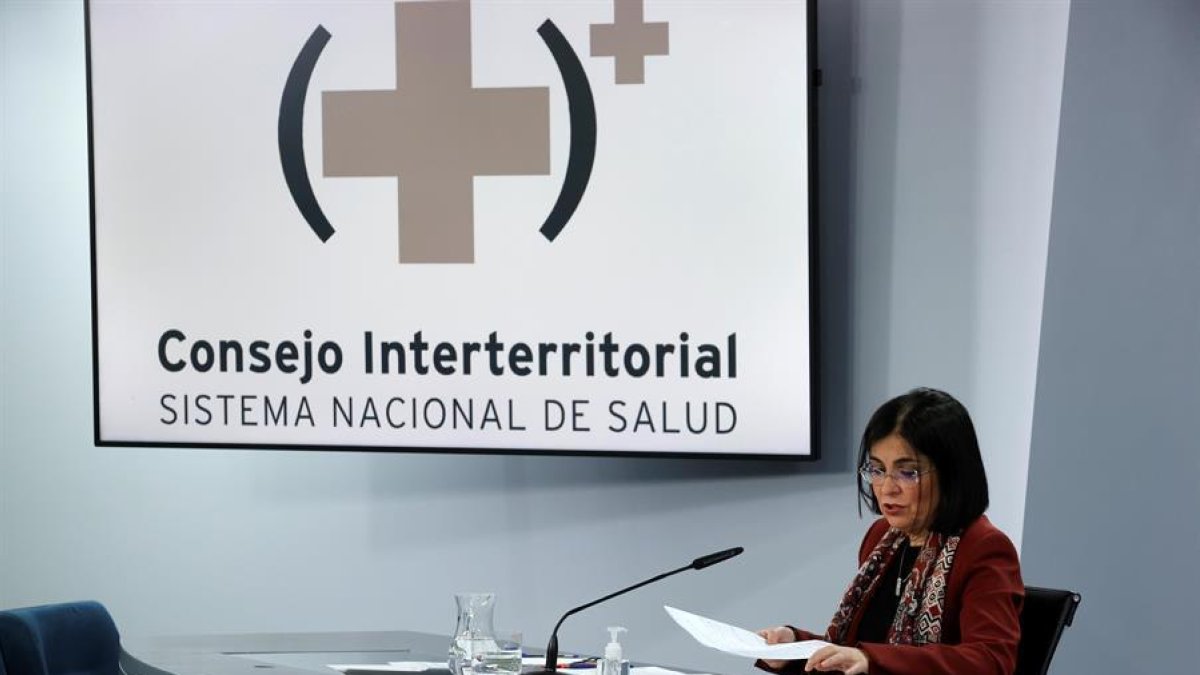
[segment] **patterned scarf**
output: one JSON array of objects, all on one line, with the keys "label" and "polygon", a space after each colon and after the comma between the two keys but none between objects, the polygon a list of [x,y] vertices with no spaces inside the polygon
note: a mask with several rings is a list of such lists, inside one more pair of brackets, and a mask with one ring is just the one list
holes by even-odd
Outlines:
[{"label": "patterned scarf", "polygon": [[[892,623],[887,636],[887,643],[920,645],[941,642],[942,624],[947,579],[953,564],[960,537],[930,533],[909,574]],[[844,644],[851,625],[866,599],[873,598],[885,570],[894,557],[904,537],[903,532],[891,527],[885,534],[863,564],[844,595],[824,637],[828,641],[838,644]]]}]

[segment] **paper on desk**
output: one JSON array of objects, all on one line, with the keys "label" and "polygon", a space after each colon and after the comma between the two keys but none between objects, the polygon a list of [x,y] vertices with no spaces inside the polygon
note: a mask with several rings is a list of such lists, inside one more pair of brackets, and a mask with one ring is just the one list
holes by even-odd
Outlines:
[{"label": "paper on desk", "polygon": [[[596,675],[596,668],[593,662],[589,668],[584,668],[568,669],[567,666],[582,660],[587,661],[581,657],[564,657],[560,656],[556,663],[556,669],[560,672],[573,672],[586,670]],[[542,667],[545,663],[545,656],[526,656],[521,659],[522,666]]]},{"label": "paper on desk", "polygon": [[745,657],[784,660],[806,659],[818,649],[831,643],[819,640],[811,640],[788,643],[768,644],[761,636],[749,631],[668,606],[663,606],[668,614],[695,639],[703,645],[728,653]]},{"label": "paper on desk", "polygon": [[677,671],[655,666],[647,666],[643,667],[635,667],[631,668],[631,675],[687,675],[678,671]]},{"label": "paper on desk", "polygon": [[385,664],[332,664],[327,667],[341,672],[352,671],[395,672],[422,672],[432,669],[446,669],[446,663],[440,662],[395,661]]},{"label": "paper on desk", "polygon": [[445,661],[437,662],[405,661],[391,661],[387,664],[395,670],[399,670],[405,672],[422,672],[428,670],[447,670],[448,666]]},{"label": "paper on desk", "polygon": [[[545,662],[545,656],[524,656],[521,660],[522,666],[543,666]],[[567,664],[580,660],[579,658],[566,657],[560,656],[557,661],[557,667],[561,670]]]}]

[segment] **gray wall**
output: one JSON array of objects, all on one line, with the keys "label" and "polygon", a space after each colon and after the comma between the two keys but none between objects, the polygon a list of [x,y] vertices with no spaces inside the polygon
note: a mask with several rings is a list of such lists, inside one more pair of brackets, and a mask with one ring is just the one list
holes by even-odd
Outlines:
[{"label": "gray wall", "polygon": [[659,606],[666,601],[750,627],[785,621],[822,628],[853,571],[853,557],[862,531],[853,496],[851,446],[870,409],[892,394],[923,383],[959,394],[976,416],[993,485],[993,519],[1021,541],[1067,17],[1066,3],[879,1],[822,3],[822,50],[828,85],[822,93],[821,185],[822,422],[824,461],[819,465],[566,458],[526,458],[93,448],[82,12],[79,3],[2,0],[0,4],[0,236],[0,607],[93,596],[109,605],[125,633],[406,628],[443,632],[452,628],[452,591],[485,588],[501,593],[497,620],[542,641],[561,610],[710,550],[741,543],[749,552],[738,560],[581,614],[563,628],[564,645],[597,649],[609,623],[628,624],[631,656],[718,671],[746,671],[746,663],[704,652],[668,623]]},{"label": "gray wall", "polygon": [[1027,505],[1023,562],[1027,581],[1079,590],[1084,598],[1077,620],[1064,639],[1055,673],[1195,672],[1200,589],[1194,577],[1200,555],[1200,454],[1195,421],[1200,410],[1200,79],[1200,2],[1158,0],[1141,2],[1074,2],[1071,11]]}]

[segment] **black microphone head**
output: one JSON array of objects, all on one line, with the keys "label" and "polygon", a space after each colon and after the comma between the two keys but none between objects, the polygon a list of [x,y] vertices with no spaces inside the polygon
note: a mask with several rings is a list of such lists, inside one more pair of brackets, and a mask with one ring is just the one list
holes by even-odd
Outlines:
[{"label": "black microphone head", "polygon": [[743,547],[736,547],[706,555],[695,559],[691,565],[692,569],[699,570],[724,561],[741,554],[744,550]]}]

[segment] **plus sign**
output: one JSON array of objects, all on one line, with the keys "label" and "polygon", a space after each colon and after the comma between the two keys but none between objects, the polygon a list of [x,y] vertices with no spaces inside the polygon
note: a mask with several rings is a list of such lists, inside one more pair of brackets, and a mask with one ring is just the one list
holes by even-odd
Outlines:
[{"label": "plus sign", "polygon": [[615,63],[615,84],[644,84],[644,69],[645,57],[649,55],[668,55],[669,28],[666,22],[644,23],[643,0],[614,0],[614,24],[594,24],[590,26],[591,56],[613,56]]},{"label": "plus sign", "polygon": [[470,1],[395,3],[396,62],[396,90],[323,92],[324,175],[350,177],[394,177],[398,178],[400,263],[469,263],[474,261],[473,177],[482,175],[549,175],[549,93],[546,87],[484,89],[472,87]]}]

